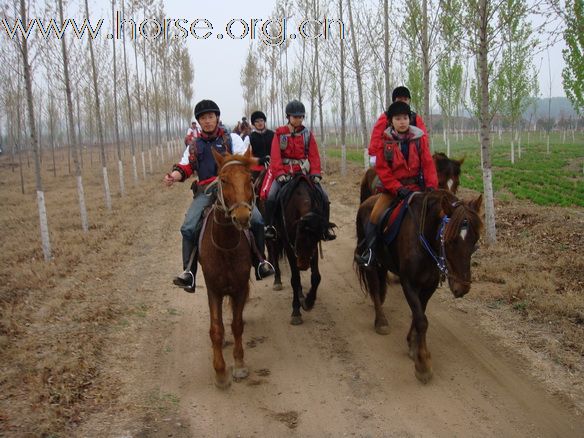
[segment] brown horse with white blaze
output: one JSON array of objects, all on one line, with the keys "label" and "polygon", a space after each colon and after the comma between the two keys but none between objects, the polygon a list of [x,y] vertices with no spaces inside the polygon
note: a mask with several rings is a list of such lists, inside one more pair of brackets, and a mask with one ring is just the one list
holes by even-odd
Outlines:
[{"label": "brown horse with white blaze", "polygon": [[[388,271],[398,275],[403,291],[412,313],[412,322],[407,338],[410,358],[414,359],[416,377],[425,384],[432,376],[431,358],[426,343],[428,320],[425,314],[427,303],[443,278],[447,279],[453,295],[458,298],[469,292],[471,284],[471,256],[476,249],[482,228],[482,222],[479,213],[483,195],[469,202],[462,201],[447,191],[438,190],[434,192],[415,194],[411,199],[396,237],[388,244],[380,238],[376,246],[377,265],[368,267],[356,266],[361,285],[371,296],[375,309],[374,327],[378,334],[389,334],[389,325],[382,307],[386,296]],[[377,196],[369,198],[359,207],[356,220],[358,243],[354,253],[359,254],[363,252],[365,229]]]},{"label": "brown horse with white blaze", "polygon": [[[218,166],[217,189],[217,200],[212,206],[201,234],[199,260],[203,272],[207,290],[210,313],[210,334],[213,351],[213,366],[215,370],[215,385],[223,389],[230,385],[232,376],[238,379],[247,377],[248,371],[245,365],[242,341],[243,327],[243,310],[249,294],[249,279],[252,263],[250,243],[246,233],[250,226],[251,216],[255,200],[251,180],[250,166],[258,162],[252,158],[249,148],[244,156],[227,154],[223,157],[213,149],[213,154]],[[233,356],[235,364],[231,373],[227,371],[222,351],[224,338],[223,311],[223,300],[226,296],[230,298],[233,316],[231,327],[234,338]]]}]

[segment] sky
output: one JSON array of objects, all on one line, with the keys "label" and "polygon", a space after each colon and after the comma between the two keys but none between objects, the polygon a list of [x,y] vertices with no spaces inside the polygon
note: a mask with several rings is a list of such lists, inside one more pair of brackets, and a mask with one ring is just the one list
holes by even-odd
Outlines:
[{"label": "sky", "polygon": [[[196,102],[202,99],[213,99],[221,109],[223,121],[227,124],[233,124],[241,118],[244,105],[240,80],[240,73],[245,60],[250,42],[250,37],[238,40],[225,36],[222,40],[217,38],[218,33],[225,34],[225,25],[232,20],[242,19],[249,23],[252,18],[267,19],[274,8],[276,0],[255,0],[251,1],[231,0],[208,0],[204,2],[193,0],[166,0],[165,5],[167,18],[184,19],[191,22],[197,19],[207,19],[213,26],[213,35],[206,39],[187,38],[187,43],[195,71],[193,108]],[[549,49],[549,55],[551,71],[552,96],[565,96],[561,82],[561,72],[564,66],[561,50],[565,47],[562,39],[559,43]],[[540,70],[540,97],[549,97],[550,74],[548,68],[548,52],[539,53],[534,62]],[[95,0],[96,9],[109,10],[111,4],[109,0]],[[232,28],[234,34],[242,31],[242,26],[235,23]],[[204,35],[206,30],[197,30],[197,35]],[[300,44],[301,39],[295,39],[291,44]],[[204,22],[200,22],[201,26],[205,26]],[[360,0],[353,0],[358,4]]]}]

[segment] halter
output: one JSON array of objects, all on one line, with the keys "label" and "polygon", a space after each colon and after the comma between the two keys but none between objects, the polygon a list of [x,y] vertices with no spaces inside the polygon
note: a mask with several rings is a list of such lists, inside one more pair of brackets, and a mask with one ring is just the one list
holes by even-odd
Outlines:
[{"label": "halter", "polygon": [[[247,207],[251,213],[255,206],[255,193],[253,185],[250,183],[252,191],[252,200],[251,204],[245,201],[238,202],[228,207],[226,204],[223,193],[223,184],[219,176],[207,187],[207,191],[212,185],[217,185],[217,199],[215,203],[216,209],[224,212],[225,218],[231,218],[232,223],[238,230],[242,230],[244,228],[229,214],[235,209],[241,206]],[[224,164],[221,171],[231,165],[246,165],[238,160],[233,160]]]},{"label": "halter", "polygon": [[[440,244],[439,255],[435,252],[423,234],[426,216],[428,197],[427,195],[423,201],[421,216],[421,221],[419,227],[418,237],[422,245],[435,262],[440,274],[440,285],[444,282],[447,277],[465,285],[471,285],[470,281],[463,280],[454,274],[448,272],[448,263],[445,247],[445,239],[444,235],[446,226],[450,221],[450,217],[446,215],[442,217],[438,231],[436,236],[436,240],[440,240]],[[457,201],[451,204],[454,210],[463,204],[461,201]]]}]

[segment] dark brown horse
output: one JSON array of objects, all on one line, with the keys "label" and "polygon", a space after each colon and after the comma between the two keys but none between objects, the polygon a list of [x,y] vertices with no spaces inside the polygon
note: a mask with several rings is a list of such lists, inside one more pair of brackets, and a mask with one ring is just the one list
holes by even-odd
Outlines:
[{"label": "dark brown horse", "polygon": [[207,219],[201,237],[199,261],[202,267],[207,290],[210,313],[210,334],[213,350],[213,366],[215,370],[215,384],[222,389],[228,387],[231,382],[231,375],[226,368],[222,352],[224,336],[224,329],[222,313],[224,296],[230,297],[233,316],[231,327],[234,338],[234,346],[233,353],[235,364],[232,371],[233,377],[240,379],[247,377],[248,371],[245,365],[242,342],[243,324],[243,309],[249,293],[249,277],[252,264],[250,244],[245,232],[249,227],[254,201],[254,193],[252,188],[250,166],[256,163],[248,149],[244,156],[227,154],[224,158],[213,149],[213,154],[218,165],[217,198]]},{"label": "dark brown horse", "polygon": [[[306,177],[302,175],[298,175],[281,189],[281,193],[288,189],[288,194],[280,193],[287,201],[281,205],[281,210],[275,225],[279,238],[269,244],[270,261],[275,267],[274,290],[282,290],[281,275],[278,259],[286,254],[291,271],[291,283],[293,290],[292,314],[291,325],[298,325],[303,323],[300,307],[307,311],[312,309],[316,300],[318,287],[321,280],[318,261],[318,245],[328,224],[326,220],[322,215],[320,201],[312,182]],[[311,285],[308,295],[303,295],[300,272],[311,268]]]},{"label": "dark brown horse", "polygon": [[[443,278],[447,278],[449,287],[456,298],[463,297],[471,288],[471,255],[475,251],[482,227],[482,222],[479,213],[483,195],[469,202],[460,201],[452,194],[441,189],[433,192],[414,195],[395,239],[388,245],[380,239],[376,249],[378,256],[378,266],[367,268],[356,266],[361,285],[371,296],[375,309],[374,327],[378,334],[388,334],[389,325],[382,308],[386,295],[388,270],[398,275],[403,291],[412,313],[412,322],[407,338],[410,356],[415,362],[415,373],[417,378],[425,383],[432,378],[432,368],[430,356],[426,343],[426,336],[428,321],[425,314],[427,303]],[[377,195],[368,199],[360,206],[356,219],[358,243],[355,253],[362,254],[366,226]]]},{"label": "dark brown horse", "polygon": [[[435,153],[433,156],[434,163],[437,171],[439,188],[444,189],[456,194],[460,181],[461,166],[464,162],[464,158],[457,160],[450,159],[444,153]],[[378,180],[374,167],[368,169],[361,180],[360,189],[360,203],[364,202],[369,197],[376,193],[376,188]]]}]

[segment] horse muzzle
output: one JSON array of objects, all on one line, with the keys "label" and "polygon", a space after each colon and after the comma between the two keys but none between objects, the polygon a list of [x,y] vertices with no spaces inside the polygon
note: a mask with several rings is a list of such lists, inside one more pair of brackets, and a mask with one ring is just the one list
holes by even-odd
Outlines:
[{"label": "horse muzzle", "polygon": [[240,206],[232,210],[230,214],[231,219],[235,225],[244,229],[249,229],[251,222],[251,211],[248,207],[244,206]]},{"label": "horse muzzle", "polygon": [[449,278],[448,281],[450,290],[451,290],[455,298],[461,298],[465,295],[470,291],[470,283],[457,281],[456,279]]}]

